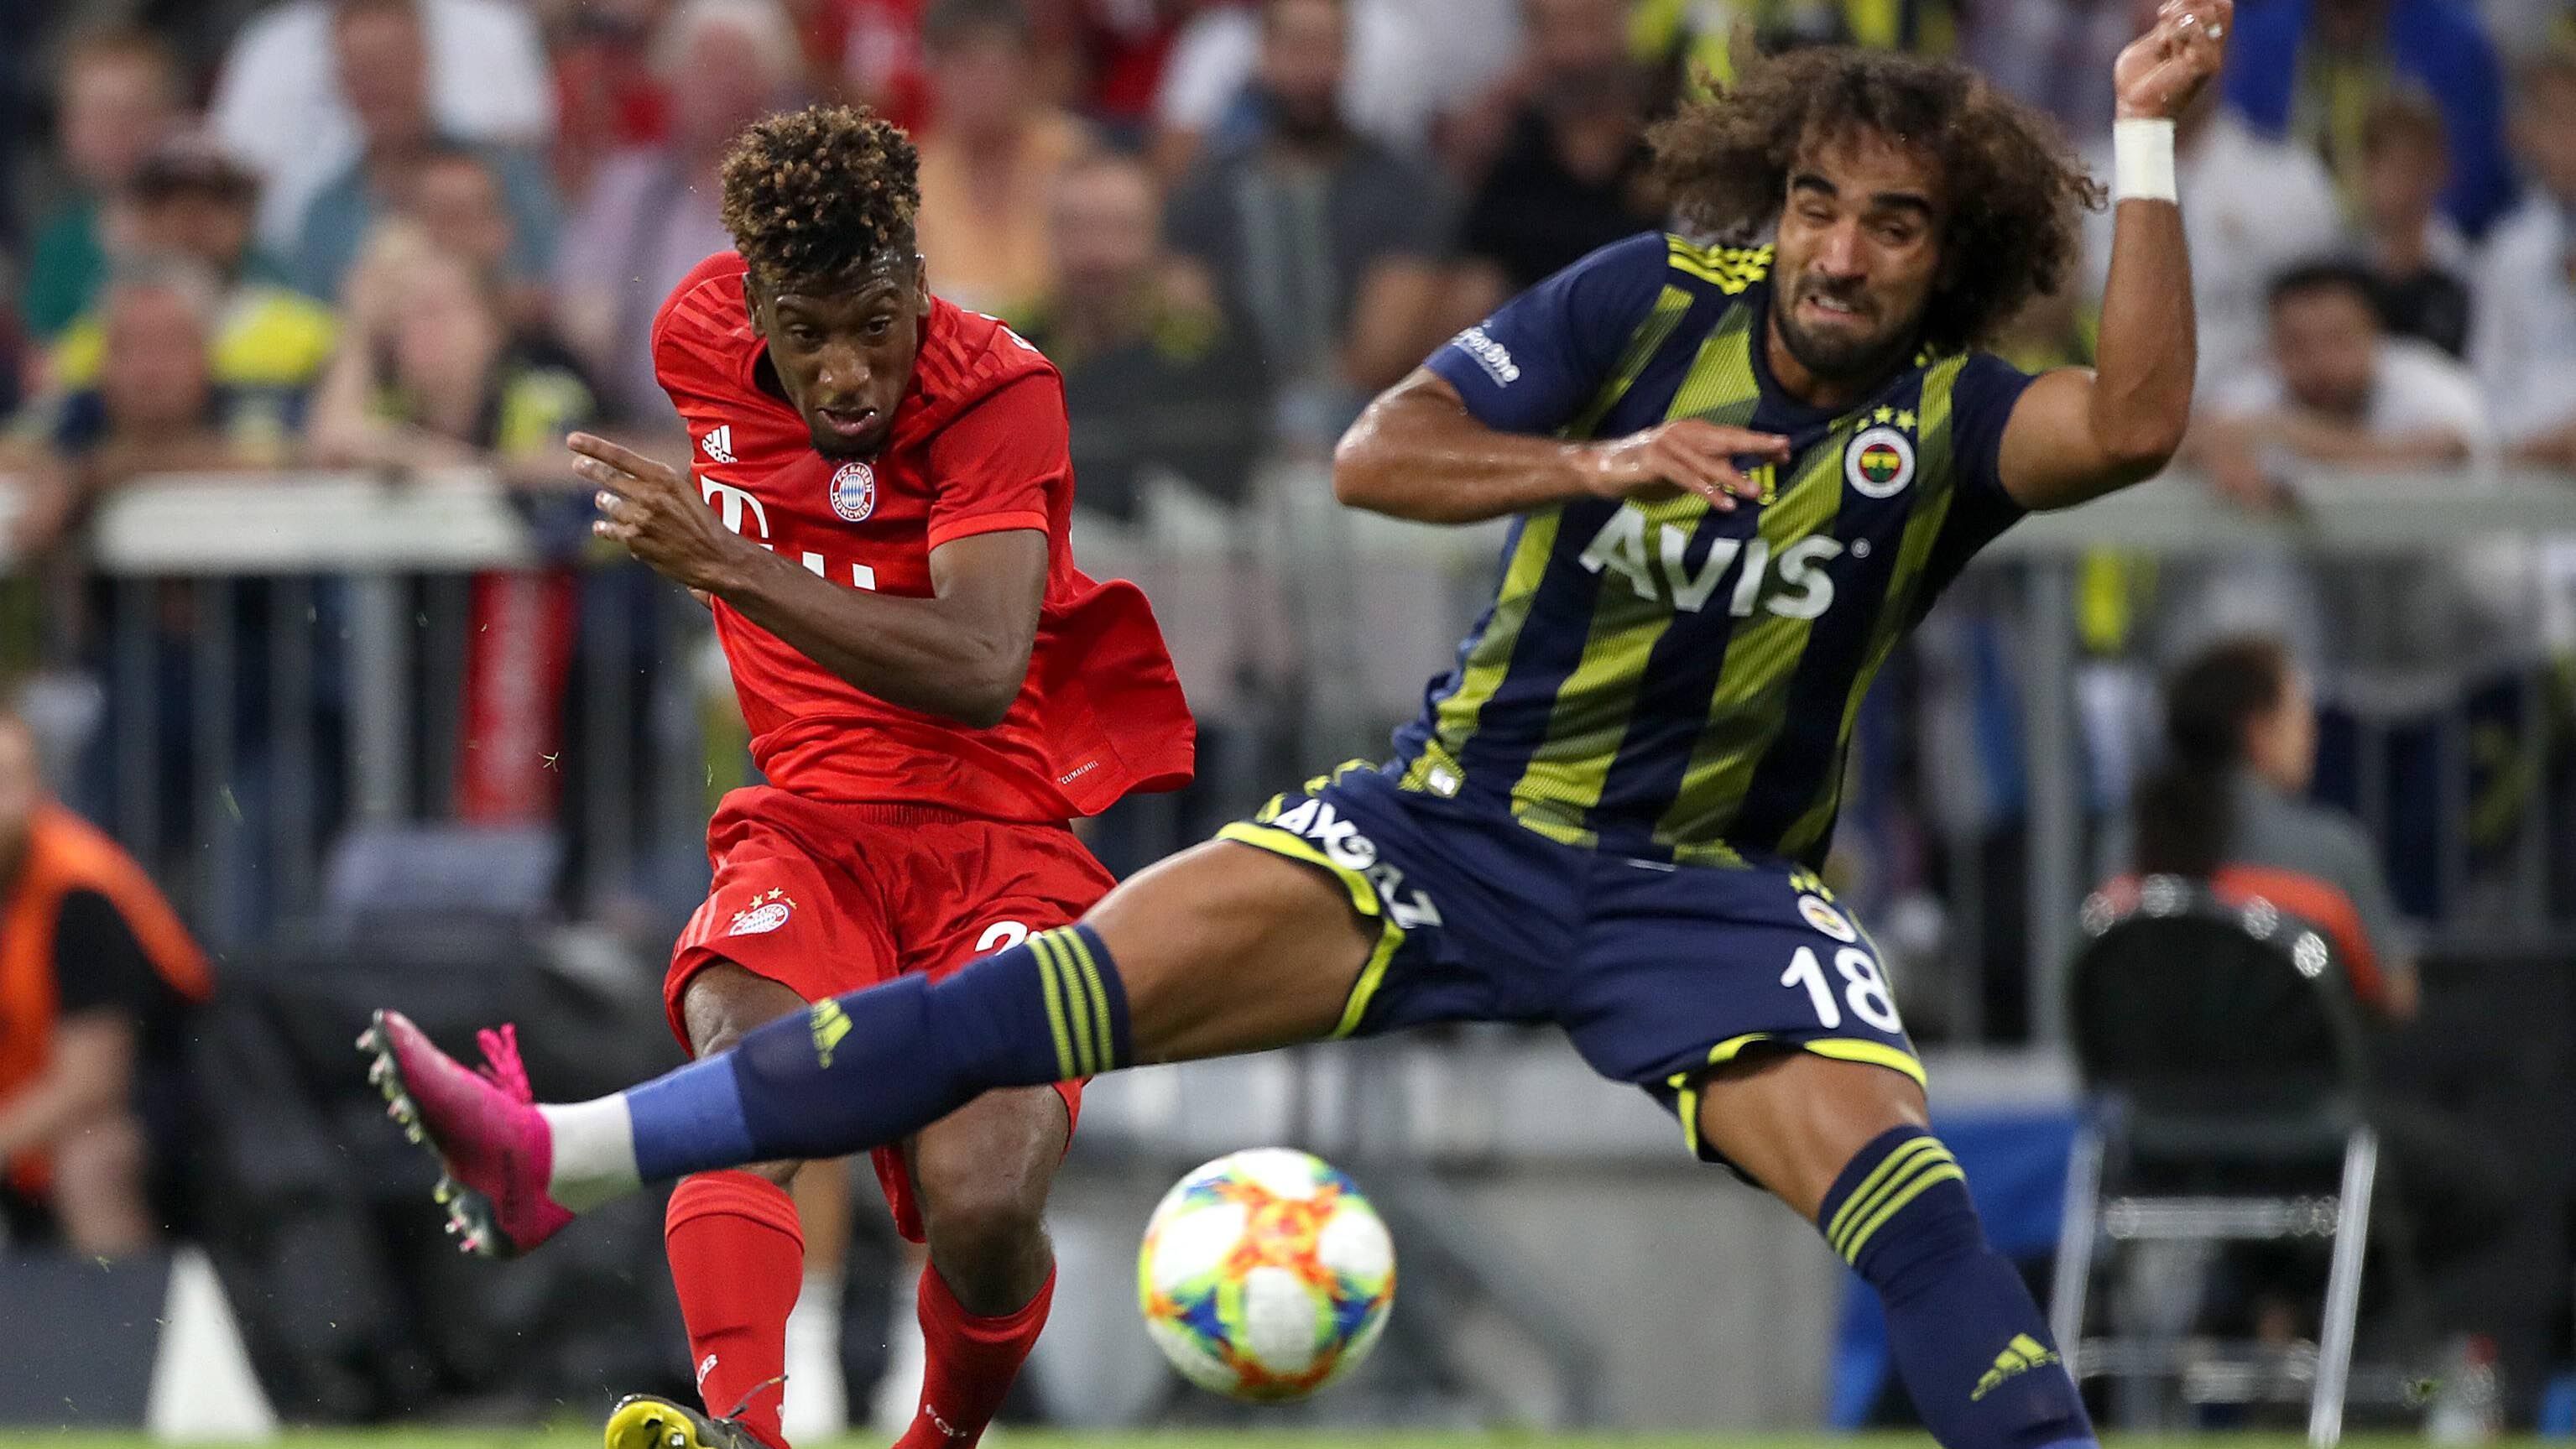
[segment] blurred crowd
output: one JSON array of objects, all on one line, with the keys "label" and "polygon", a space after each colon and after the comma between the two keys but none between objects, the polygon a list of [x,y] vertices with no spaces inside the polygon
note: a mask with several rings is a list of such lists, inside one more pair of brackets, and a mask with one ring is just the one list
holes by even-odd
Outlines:
[{"label": "blurred crowd", "polygon": [[[1,2],[0,119],[0,471],[1,671],[165,679],[158,729],[183,757],[198,738],[173,704],[205,657],[184,600],[129,612],[158,650],[144,667],[102,639],[115,603],[80,571],[85,522],[135,478],[297,468],[397,473],[469,464],[505,479],[544,556],[533,569],[474,578],[456,630],[465,755],[427,768],[417,790],[467,819],[526,819],[593,806],[671,819],[704,802],[618,804],[616,780],[555,771],[556,751],[584,719],[631,715],[637,756],[667,724],[597,683],[685,665],[697,642],[654,620],[651,582],[596,551],[561,436],[590,427],[671,459],[688,447],[653,378],[647,334],[667,287],[725,238],[716,173],[730,136],[760,113],[817,99],[868,103],[909,126],[921,149],[919,236],[935,291],[1009,320],[1062,366],[1089,536],[1236,551],[1267,465],[1320,461],[1361,402],[1499,301],[1607,241],[1668,220],[1644,138],[1653,119],[1698,86],[1725,85],[1748,48],[1840,41],[1955,56],[2046,110],[2107,177],[2112,58],[2152,15],[2152,0],[293,0]],[[2378,468],[2470,489],[2502,462],[2576,474],[2576,13],[2559,0],[2242,0],[2225,79],[2179,127],[2179,173],[2201,326],[2199,412],[2186,457],[2218,509],[2332,509],[2339,484]],[[2576,644],[2576,554],[2533,540],[2339,575],[2272,556],[2193,572],[2103,553],[2085,564],[2081,632],[2093,654],[2180,653],[2235,628],[2282,629],[2303,665],[2352,656],[2357,618],[2382,656],[2443,667],[2459,689]],[[1990,767],[1917,771],[1923,813],[1975,817],[1958,839],[2015,810],[2003,639],[1980,625],[1927,631],[1902,707],[1928,710],[1863,757],[1863,773],[1936,757]],[[1220,589],[1202,609],[1176,583],[1156,587],[1219,762],[1245,653],[1262,620]],[[2089,361],[2112,230],[2102,213],[2073,283],[2016,321],[2000,348],[2028,368]],[[1453,629],[1439,581],[1383,579],[1346,606],[1353,638],[1407,616],[1381,653],[1411,686]],[[290,666],[245,655],[223,809],[261,831],[265,695]],[[291,612],[339,628],[351,604],[327,577],[277,604],[252,581],[231,596],[247,629]],[[162,844],[178,849],[212,796],[170,763]],[[326,755],[355,685],[327,663],[310,680]],[[2094,730],[2097,811],[2126,792],[2116,728]],[[1373,746],[1380,718],[1331,743],[1289,742],[1287,769]],[[111,689],[72,733],[115,734]],[[475,731],[532,746],[472,754]],[[1864,806],[1854,838],[1890,835]],[[1127,566],[1085,542],[1095,571]],[[325,818],[346,788],[318,783]]]},{"label": "blurred crowd", "polygon": [[[43,550],[125,478],[227,467],[497,463],[522,484],[558,481],[564,427],[668,430],[645,339],[656,304],[693,260],[723,245],[714,175],[729,135],[753,115],[815,98],[866,102],[910,126],[922,149],[921,241],[942,294],[1013,322],[1066,365],[1093,506],[1123,512],[1139,465],[1158,462],[1223,498],[1251,447],[1312,450],[1451,331],[1590,248],[1662,219],[1643,128],[1692,85],[1725,83],[1736,45],[1848,41],[1958,55],[2061,118],[2072,143],[2107,162],[2110,60],[2150,8],[2140,0],[546,0],[317,0],[202,6],[94,0],[34,9],[0,72],[0,404],[16,416],[9,449],[34,491],[12,527],[19,551]],[[2576,21],[2546,0],[2246,0],[2223,92],[2183,124],[2182,177],[2203,329],[2199,464],[2226,499],[2274,508],[2300,465],[2455,464],[2493,455],[2576,471]],[[2083,360],[2110,228],[2103,218],[2083,283],[2023,320],[2010,346],[2028,364]],[[1167,399],[1217,399],[1228,436]]]}]

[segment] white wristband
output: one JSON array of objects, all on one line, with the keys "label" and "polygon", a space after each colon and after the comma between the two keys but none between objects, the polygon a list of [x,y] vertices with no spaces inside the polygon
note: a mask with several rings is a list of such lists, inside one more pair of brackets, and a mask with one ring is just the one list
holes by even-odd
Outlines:
[{"label": "white wristband", "polygon": [[2116,120],[2114,128],[2114,166],[2113,193],[2115,201],[2133,199],[2177,202],[2174,138],[2175,124],[2171,119],[2137,118]]}]

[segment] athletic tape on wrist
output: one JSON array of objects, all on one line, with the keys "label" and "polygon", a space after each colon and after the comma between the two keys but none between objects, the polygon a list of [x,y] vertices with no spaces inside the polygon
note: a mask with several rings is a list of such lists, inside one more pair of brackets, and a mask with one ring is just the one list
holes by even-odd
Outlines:
[{"label": "athletic tape on wrist", "polygon": [[2142,199],[2177,202],[2174,137],[2175,125],[2171,119],[2136,118],[2116,120],[2114,131],[2114,200]]}]

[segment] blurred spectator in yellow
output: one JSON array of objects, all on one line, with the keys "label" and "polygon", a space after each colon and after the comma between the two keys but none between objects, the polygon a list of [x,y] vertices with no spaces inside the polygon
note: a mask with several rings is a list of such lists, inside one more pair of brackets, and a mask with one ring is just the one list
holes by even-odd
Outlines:
[{"label": "blurred spectator in yellow", "polygon": [[512,333],[542,340],[555,336],[554,301],[544,277],[520,273],[516,223],[503,190],[504,183],[486,152],[452,142],[432,141],[415,153],[401,197],[400,215],[415,225],[432,246],[466,263],[497,302]]},{"label": "blurred spectator in yellow", "polygon": [[2242,504],[2268,507],[2280,501],[2282,481],[2328,471],[2457,466],[2491,447],[2491,426],[2476,383],[2466,368],[2428,343],[2385,335],[2375,303],[2373,276],[2358,264],[2330,261],[2297,266],[2274,282],[2268,303],[2272,364],[2223,380],[2206,401],[2188,450],[2221,491]]},{"label": "blurred spectator in yellow", "polygon": [[930,264],[931,289],[959,305],[1013,320],[1053,289],[1050,199],[1055,179],[1094,143],[1083,123],[1046,101],[1040,82],[1031,21],[1022,0],[935,0],[922,21],[932,94],[931,130],[920,145],[917,243]]},{"label": "blurred spectator in yellow", "polygon": [[[462,818],[485,821],[543,819],[551,813],[561,777],[543,765],[561,737],[562,705],[577,616],[574,575],[566,563],[590,543],[588,499],[568,470],[564,436],[595,421],[593,394],[568,356],[510,332],[498,299],[469,262],[439,250],[407,227],[380,230],[352,282],[352,343],[335,362],[316,401],[310,447],[321,460],[390,468],[486,464],[520,487],[552,567],[481,573],[471,581],[460,716],[471,723],[459,743],[454,807]],[[505,751],[477,748],[484,738],[514,740],[530,747]],[[636,591],[628,589],[613,602],[635,610]]]},{"label": "blurred spectator in yellow", "polygon": [[590,389],[571,358],[511,331],[501,300],[469,260],[439,249],[417,228],[398,222],[379,229],[350,281],[346,340],[314,398],[307,442],[311,456],[323,463],[395,468],[497,462],[522,481],[564,484],[569,478],[561,443],[566,432],[590,424],[595,410]]},{"label": "blurred spectator in yellow", "polygon": [[36,736],[17,713],[0,710],[0,1223],[37,1242],[52,1238],[80,1256],[120,1255],[144,1249],[159,1235],[150,1193],[156,1148],[167,1148],[175,1123],[151,1121],[157,1080],[175,1068],[188,1009],[211,995],[207,958],[142,868],[110,839],[51,799],[40,774]]},{"label": "blurred spectator in yellow", "polygon": [[1662,223],[1665,208],[1651,177],[1651,155],[1643,140],[1643,126],[1665,98],[1659,76],[1632,60],[1626,45],[1626,9],[1621,0],[1524,0],[1527,52],[1522,71],[1483,104],[1501,134],[1464,211],[1460,245],[1469,261],[1459,310],[1475,317],[1599,247]]},{"label": "blurred spectator in yellow", "polygon": [[37,420],[45,456],[13,534],[21,552],[39,551],[55,541],[83,509],[141,474],[278,466],[288,456],[296,410],[294,398],[238,391],[219,384],[211,367],[212,341],[222,302],[219,284],[201,268],[177,259],[147,259],[124,265],[112,275],[100,309],[103,346],[95,384],[62,396]]},{"label": "blurred spectator in yellow", "polygon": [[58,160],[72,194],[38,225],[31,239],[18,304],[23,323],[35,337],[49,340],[92,304],[105,276],[112,247],[110,209],[130,184],[144,158],[183,121],[181,83],[176,57],[149,32],[121,28],[94,31],[74,41],[63,58],[56,83]]},{"label": "blurred spectator in yellow", "polygon": [[[419,0],[336,0],[330,33],[341,91],[357,121],[363,154],[313,192],[297,235],[293,280],[311,295],[336,300],[344,276],[376,219],[402,205],[421,157],[444,138],[432,108],[429,41]],[[526,151],[488,146],[482,152],[500,182],[512,218],[514,278],[542,278],[551,255],[557,218],[550,182],[542,165]]]},{"label": "blurred spectator in yellow", "polygon": [[2500,222],[2489,237],[2473,284],[2474,318],[2470,330],[2470,355],[2511,457],[2576,473],[2576,269],[2576,132],[2576,48],[2549,50],[2525,64],[2517,78],[2512,133],[2531,185],[2525,201]]},{"label": "blurred spectator in yellow", "polygon": [[[791,101],[799,72],[795,37],[775,0],[683,0],[655,42],[655,58],[669,97],[669,136],[661,145],[624,151],[604,163],[566,225],[553,274],[555,317],[561,333],[601,385],[605,413],[624,422],[671,419],[670,407],[655,378],[649,335],[653,317],[672,287],[700,260],[733,244],[719,217],[719,163],[736,133],[748,122]],[[934,286],[945,287],[944,255],[934,253]]]},{"label": "blurred spectator in yellow", "polygon": [[2368,259],[2377,279],[2379,308],[2390,335],[2423,340],[2458,358],[2466,355],[2471,301],[2464,275],[2469,262],[2468,245],[2438,206],[2449,174],[2441,112],[2421,97],[2393,93],[2372,106],[2363,133],[2362,230]]},{"label": "blurred spectator in yellow", "polygon": [[[145,160],[128,189],[133,247],[141,255],[179,257],[201,265],[222,288],[210,364],[214,381],[229,388],[299,390],[311,386],[332,352],[338,323],[328,307],[279,283],[276,270],[251,246],[259,180],[209,135],[193,132],[168,139]],[[103,319],[92,311],[75,320],[57,340],[49,358],[52,385],[68,390],[89,386],[99,374],[107,341]]]},{"label": "blurred spectator in yellow", "polygon": [[1208,268],[1232,311],[1248,320],[1279,398],[1281,435],[1308,446],[1328,446],[1367,394],[1399,380],[1438,342],[1446,321],[1446,269],[1454,245],[1454,208],[1440,174],[1357,133],[1347,122],[1340,100],[1350,13],[1342,0],[1265,0],[1257,89],[1263,122],[1251,136],[1205,161],[1171,197],[1166,221],[1173,246]]},{"label": "blurred spectator in yellow", "polygon": [[[2343,214],[2325,168],[2312,152],[2256,132],[2212,94],[2206,93],[2176,122],[2176,181],[2193,262],[2191,276],[2198,333],[2198,396],[2204,403],[2223,381],[2262,367],[2268,355],[2267,298],[2273,279],[2298,262],[2331,254],[2343,245]],[[2087,301],[2097,303],[2108,272],[2113,224],[2111,207],[2085,216]],[[2107,134],[2084,151],[2092,175],[2107,182],[2113,172]],[[2142,25],[2152,22],[2155,0],[2134,0],[2131,7]]]},{"label": "blurred spectator in yellow", "polygon": [[2391,92],[2410,91],[2430,99],[2442,113],[2449,145],[2450,179],[2442,203],[2452,220],[2469,236],[2478,237],[2511,200],[2513,187],[2503,133],[2503,86],[2496,56],[2473,7],[2453,0],[2269,0],[2240,8],[2228,46],[2224,99],[2265,134],[2285,136],[2320,153],[2356,214],[2361,210],[2365,123],[2373,103]]},{"label": "blurred spectator in yellow", "polygon": [[1673,68],[1682,78],[1701,73],[1722,87],[1733,79],[1735,65],[1728,51],[1738,25],[1748,28],[1758,46],[1767,53],[1802,45],[1839,44],[1947,57],[1959,49],[1961,8],[1950,0],[1639,0],[1630,16],[1631,44],[1641,59]]},{"label": "blurred spectator in yellow", "polygon": [[1199,270],[1179,262],[1162,243],[1158,196],[1150,172],[1139,159],[1105,153],[1073,165],[1057,180],[1052,201],[1057,292],[1029,321],[1027,333],[1063,373],[1081,508],[1123,521],[1134,521],[1143,505],[1147,476],[1158,471],[1179,477],[1216,501],[1230,503],[1242,497],[1265,420],[1263,383],[1256,350],[1243,344]]},{"label": "blurred spectator in yellow", "polygon": [[[318,190],[360,156],[366,140],[355,95],[344,86],[333,36],[339,11],[369,8],[369,0],[286,0],[255,13],[242,27],[221,64],[210,119],[223,140],[265,178],[258,233],[272,255],[293,258],[308,205]],[[545,145],[554,134],[554,102],[540,32],[527,6],[515,0],[410,0],[426,44],[427,106],[439,133],[473,144],[532,147]]]}]

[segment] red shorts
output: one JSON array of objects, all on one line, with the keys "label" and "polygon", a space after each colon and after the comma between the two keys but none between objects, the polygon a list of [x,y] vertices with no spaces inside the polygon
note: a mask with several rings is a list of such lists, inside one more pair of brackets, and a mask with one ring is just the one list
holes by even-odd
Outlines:
[{"label": "red shorts", "polygon": [[[1030,933],[1071,923],[1109,890],[1115,881],[1064,825],[989,822],[931,806],[824,803],[765,786],[727,793],[710,823],[707,846],[714,871],[712,889],[676,944],[663,991],[671,1029],[688,1046],[682,999],[697,971],[727,960],[815,1001],[916,972],[942,977],[977,958],[1016,944]],[[883,1146],[872,1157],[900,1232],[911,1241],[924,1240],[919,1210],[900,1149]],[[1081,1083],[1058,1083],[1070,1124],[1078,1120]]]}]

